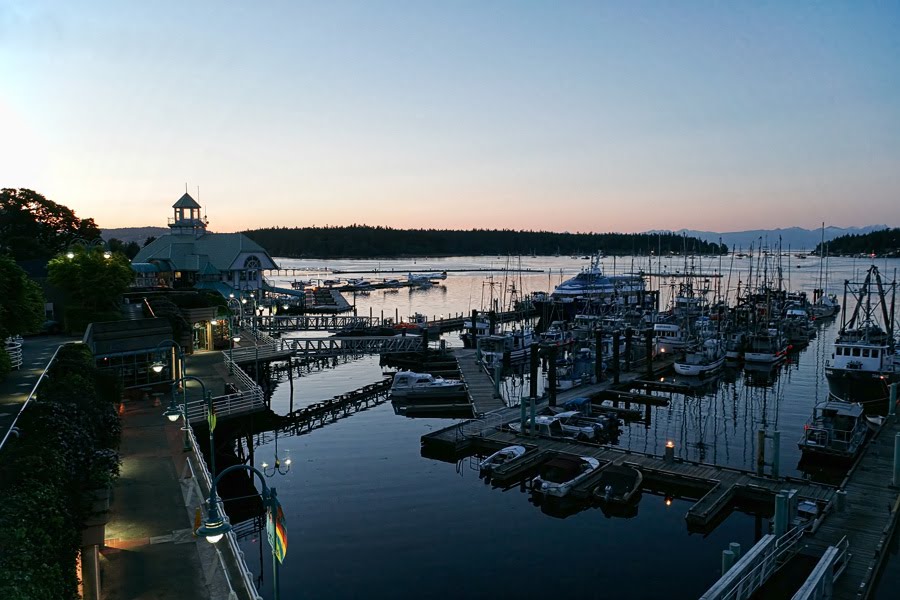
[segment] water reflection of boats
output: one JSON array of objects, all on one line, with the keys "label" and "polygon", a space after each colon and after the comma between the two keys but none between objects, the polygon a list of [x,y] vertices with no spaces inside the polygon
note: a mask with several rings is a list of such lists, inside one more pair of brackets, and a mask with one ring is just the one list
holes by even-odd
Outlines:
[{"label": "water reflection of boats", "polygon": [[775,383],[781,370],[782,363],[744,363],[744,370],[745,375],[744,382],[746,386],[755,387],[769,387]]}]

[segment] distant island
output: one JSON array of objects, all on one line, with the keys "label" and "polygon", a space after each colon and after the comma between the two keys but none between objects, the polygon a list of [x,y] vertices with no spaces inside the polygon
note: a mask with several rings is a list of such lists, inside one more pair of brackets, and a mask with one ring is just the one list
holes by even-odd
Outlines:
[{"label": "distant island", "polygon": [[[851,234],[838,237],[826,243],[828,255],[834,255],[850,256],[859,254],[893,257],[900,257],[900,228],[892,228],[863,234]],[[823,249],[820,243],[815,249],[815,253],[821,253]]]},{"label": "distant island", "polygon": [[379,258],[414,256],[521,255],[590,255],[599,251],[607,255],[647,255],[659,253],[668,254],[726,254],[728,250],[727,246],[669,232],[630,234],[618,233],[563,233],[540,231],[482,230],[398,229],[361,225],[338,227],[266,228],[242,232],[264,247],[274,256],[293,258]]}]

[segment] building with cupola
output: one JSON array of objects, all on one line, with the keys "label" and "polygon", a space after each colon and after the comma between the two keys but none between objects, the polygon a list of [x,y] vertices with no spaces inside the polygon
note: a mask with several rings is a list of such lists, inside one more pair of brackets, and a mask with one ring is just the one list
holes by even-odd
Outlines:
[{"label": "building with cupola", "polygon": [[173,214],[168,223],[171,233],[159,237],[141,249],[132,262],[137,286],[180,289],[200,289],[213,290],[225,296],[251,293],[259,298],[265,286],[262,270],[279,268],[266,250],[242,233],[211,233],[207,231],[208,219],[201,212],[202,206],[186,192],[172,207]]}]

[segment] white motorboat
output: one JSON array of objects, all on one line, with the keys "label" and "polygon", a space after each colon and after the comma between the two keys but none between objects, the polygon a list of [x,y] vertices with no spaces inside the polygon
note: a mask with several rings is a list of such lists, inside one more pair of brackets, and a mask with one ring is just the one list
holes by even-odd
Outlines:
[{"label": "white motorboat", "polygon": [[566,496],[576,484],[586,478],[599,467],[599,461],[595,458],[591,457],[560,454],[541,466],[539,475],[532,480],[532,492],[549,496],[562,497]]},{"label": "white motorboat", "polygon": [[489,368],[493,368],[504,363],[519,361],[530,355],[531,349],[531,344],[537,341],[531,328],[527,327],[503,333],[481,337],[477,341],[477,347],[479,351],[482,363]]},{"label": "white motorboat", "polygon": [[[639,275],[603,275],[600,264],[601,255],[596,255],[591,258],[589,267],[585,268],[574,277],[559,284],[550,295],[554,300],[571,301],[581,298],[611,297],[615,296],[625,298],[632,295],[637,296],[642,296],[645,289],[644,278]],[[627,302],[635,305],[639,300],[635,298],[634,302]]]},{"label": "white motorboat", "polygon": [[391,393],[394,398],[399,398],[408,402],[433,400],[438,401],[451,397],[459,397],[467,394],[467,388],[465,383],[459,380],[445,379],[425,373],[418,373],[407,371],[403,371],[395,374],[391,389]]},{"label": "white motorboat", "polygon": [[504,465],[522,456],[526,451],[525,447],[518,445],[512,445],[504,448],[490,455],[479,463],[480,472],[484,474],[488,474],[492,472],[494,468]]},{"label": "white motorboat", "polygon": [[726,358],[725,345],[718,338],[711,338],[696,346],[687,349],[682,357],[675,361],[674,368],[677,374],[691,376],[701,376],[715,371],[723,366]]}]

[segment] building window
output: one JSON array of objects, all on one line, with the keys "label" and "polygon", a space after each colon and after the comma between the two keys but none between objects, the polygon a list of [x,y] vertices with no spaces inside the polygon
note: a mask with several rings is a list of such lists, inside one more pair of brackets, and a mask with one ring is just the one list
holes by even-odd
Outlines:
[{"label": "building window", "polygon": [[244,271],[241,278],[242,280],[255,281],[258,279],[258,272],[261,267],[261,263],[257,256],[251,255],[245,260],[244,267]]}]

